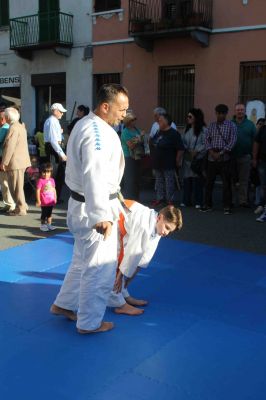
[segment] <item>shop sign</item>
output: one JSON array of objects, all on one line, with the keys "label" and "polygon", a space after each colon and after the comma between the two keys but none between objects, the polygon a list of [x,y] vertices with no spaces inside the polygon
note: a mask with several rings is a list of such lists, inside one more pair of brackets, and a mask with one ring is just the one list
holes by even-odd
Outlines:
[{"label": "shop sign", "polygon": [[0,76],[0,88],[7,87],[19,87],[21,82],[20,76],[18,75],[14,75],[16,76]]}]

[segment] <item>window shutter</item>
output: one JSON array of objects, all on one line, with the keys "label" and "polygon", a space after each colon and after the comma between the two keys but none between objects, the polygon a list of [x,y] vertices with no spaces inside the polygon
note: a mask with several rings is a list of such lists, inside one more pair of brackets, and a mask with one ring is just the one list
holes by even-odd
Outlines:
[{"label": "window shutter", "polygon": [[9,24],[9,0],[0,0],[0,26],[10,25]]}]

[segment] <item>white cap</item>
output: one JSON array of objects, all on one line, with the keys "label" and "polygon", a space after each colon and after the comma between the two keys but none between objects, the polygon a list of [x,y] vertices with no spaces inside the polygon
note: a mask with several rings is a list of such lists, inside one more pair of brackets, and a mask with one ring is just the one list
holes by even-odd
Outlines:
[{"label": "white cap", "polygon": [[59,103],[55,103],[51,105],[51,111],[55,110],[59,110],[61,112],[67,112],[67,110],[62,106],[63,105]]}]

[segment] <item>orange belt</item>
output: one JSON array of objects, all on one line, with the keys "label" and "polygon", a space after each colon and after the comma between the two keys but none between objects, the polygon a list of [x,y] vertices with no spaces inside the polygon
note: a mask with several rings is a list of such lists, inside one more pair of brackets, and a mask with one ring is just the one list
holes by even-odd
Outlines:
[{"label": "orange belt", "polygon": [[[119,267],[123,259],[124,255],[124,248],[123,239],[127,232],[126,232],[124,224],[125,220],[125,217],[123,213],[120,213],[118,222],[119,232],[120,251],[118,257],[118,267]],[[131,207],[135,202],[134,200],[124,200],[124,202],[128,209],[132,208]]]}]

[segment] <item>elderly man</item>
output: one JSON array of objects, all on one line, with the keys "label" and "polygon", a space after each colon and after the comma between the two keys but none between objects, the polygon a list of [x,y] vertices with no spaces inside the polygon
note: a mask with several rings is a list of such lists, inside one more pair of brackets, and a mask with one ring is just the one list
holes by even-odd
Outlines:
[{"label": "elderly man", "polygon": [[118,124],[125,117],[128,106],[128,92],[123,86],[116,84],[108,84],[102,86],[98,94],[97,105],[95,111],[82,118],[74,127],[68,143],[67,153],[66,182],[71,190],[71,196],[68,206],[68,226],[75,239],[74,250],[72,261],[60,291],[54,303],[51,307],[51,312],[55,314],[61,314],[75,321],[77,309],[77,327],[79,333],[84,334],[107,331],[113,328],[113,323],[102,321],[110,294],[114,284],[117,264],[117,222],[120,212],[125,212],[118,198],[119,185],[124,171],[124,157],[119,137],[111,126]]},{"label": "elderly man", "polygon": [[[15,209],[15,204],[10,192],[8,184],[7,173],[4,171],[0,171],[0,183],[4,205],[5,206],[0,209],[0,212],[6,212],[11,211]],[[2,160],[3,146],[3,145],[9,129],[9,125],[7,124],[4,111],[0,111],[0,164]]]},{"label": "elderly man", "polygon": [[235,105],[235,115],[233,121],[237,128],[237,140],[233,150],[233,154],[236,160],[237,173],[238,177],[238,184],[237,188],[239,205],[241,207],[249,207],[248,194],[248,187],[251,164],[251,160],[253,144],[254,138],[256,134],[256,128],[253,122],[248,119],[246,115],[246,109],[244,104],[240,103]]},{"label": "elderly man", "polygon": [[67,110],[59,103],[55,103],[50,107],[51,113],[49,118],[45,121],[44,126],[44,131],[45,151],[47,156],[52,163],[52,159],[54,156],[54,160],[57,165],[57,169],[55,178],[57,195],[58,202],[60,202],[60,197],[65,178],[65,162],[67,158],[62,148],[62,133],[63,131],[59,121]]},{"label": "elderly man", "polygon": [[6,172],[7,175],[9,188],[16,205],[14,210],[10,211],[9,215],[18,216],[23,216],[27,214],[28,207],[25,200],[24,189],[24,175],[26,168],[31,165],[28,149],[27,138],[27,133],[24,124],[19,123],[20,116],[19,112],[14,108],[10,107],[11,108],[6,108],[5,113],[6,120],[10,127],[4,143],[3,150],[2,161],[0,165],[0,170]]}]

